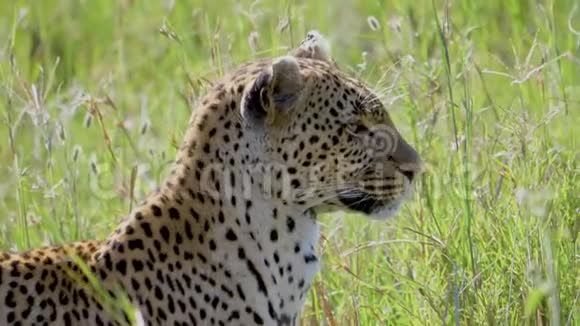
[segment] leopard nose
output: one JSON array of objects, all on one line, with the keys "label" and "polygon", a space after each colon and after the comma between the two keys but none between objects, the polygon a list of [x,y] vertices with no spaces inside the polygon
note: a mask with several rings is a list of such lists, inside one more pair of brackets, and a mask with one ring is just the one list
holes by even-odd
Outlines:
[{"label": "leopard nose", "polygon": [[401,173],[410,181],[408,182],[412,182],[415,176],[415,172],[413,171],[409,171],[401,170]]}]

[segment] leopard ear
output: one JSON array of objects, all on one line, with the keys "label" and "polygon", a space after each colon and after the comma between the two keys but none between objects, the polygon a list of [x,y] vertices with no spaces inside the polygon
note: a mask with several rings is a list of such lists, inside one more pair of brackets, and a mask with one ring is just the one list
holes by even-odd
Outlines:
[{"label": "leopard ear", "polygon": [[324,61],[330,63],[334,63],[331,57],[330,50],[330,45],[327,39],[321,34],[317,31],[310,31],[305,38],[300,44],[292,53],[293,56],[300,58],[306,58]]},{"label": "leopard ear", "polygon": [[242,97],[241,106],[241,113],[244,120],[251,124],[271,124],[274,120],[277,113],[281,111],[288,111],[294,106],[300,97],[304,85],[304,81],[296,58],[289,56],[285,56],[274,61],[271,66],[262,71],[247,89]]}]

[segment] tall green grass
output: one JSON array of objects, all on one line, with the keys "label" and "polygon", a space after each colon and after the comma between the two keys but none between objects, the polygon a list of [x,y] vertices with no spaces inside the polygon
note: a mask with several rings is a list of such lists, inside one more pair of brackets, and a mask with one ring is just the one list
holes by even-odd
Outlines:
[{"label": "tall green grass", "polygon": [[526,324],[579,325],[580,283],[579,275],[580,183],[578,176],[580,108],[580,7],[573,0],[507,1],[272,1],[76,1],[72,0],[16,1],[0,2],[0,175],[0,248],[19,251],[42,245],[87,238],[104,238],[135,202],[144,197],[164,176],[184,132],[191,102],[215,79],[237,63],[260,57],[283,54],[312,28],[330,37],[339,66],[373,85],[406,138],[420,151],[427,165],[413,198],[395,219],[386,223],[366,221],[360,216],[338,214],[322,217],[324,237],[321,244],[324,266],[310,294],[303,320],[305,324],[354,325]]}]

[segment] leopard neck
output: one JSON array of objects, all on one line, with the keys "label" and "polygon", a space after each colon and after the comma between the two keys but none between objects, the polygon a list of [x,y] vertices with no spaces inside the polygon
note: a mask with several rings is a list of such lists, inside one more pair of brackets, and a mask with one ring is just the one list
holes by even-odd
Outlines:
[{"label": "leopard neck", "polygon": [[260,139],[249,133],[236,111],[240,98],[228,92],[217,106],[208,100],[195,110],[171,173],[159,190],[137,207],[109,238],[107,242],[95,256],[95,270],[103,271],[115,269],[118,273],[101,273],[104,283],[123,285],[132,301],[139,305],[142,312],[148,309],[138,301],[148,295],[145,289],[133,287],[133,278],[137,273],[152,279],[165,272],[170,279],[183,278],[197,280],[200,287],[195,289],[209,294],[215,291],[215,278],[219,278],[223,288],[237,290],[240,301],[240,310],[250,307],[257,315],[282,323],[297,319],[311,283],[319,268],[315,248],[319,238],[319,229],[313,214],[285,198],[282,180],[276,180],[277,171],[286,167],[267,164],[266,153],[261,152]]},{"label": "leopard neck", "polygon": [[[318,227],[313,213],[291,201],[285,191],[288,180],[283,179],[285,166],[268,163],[256,135],[245,126],[237,108],[240,101],[240,92],[232,89],[219,96],[221,103],[214,103],[208,99],[203,100],[191,116],[185,136],[170,174],[157,192],[149,196],[110,237],[110,242],[125,242],[132,238],[132,230],[140,228],[144,221],[160,231],[151,233],[167,242],[166,230],[185,231],[185,235],[175,235],[177,243],[170,241],[174,245],[186,244],[195,247],[214,246],[201,238],[213,238],[218,241],[231,229],[236,229],[255,243],[257,248],[271,245],[288,234],[292,234],[283,243],[285,250],[292,251],[301,240],[300,234],[306,235],[308,248],[314,248],[318,238]],[[188,235],[198,232],[194,238]]]}]

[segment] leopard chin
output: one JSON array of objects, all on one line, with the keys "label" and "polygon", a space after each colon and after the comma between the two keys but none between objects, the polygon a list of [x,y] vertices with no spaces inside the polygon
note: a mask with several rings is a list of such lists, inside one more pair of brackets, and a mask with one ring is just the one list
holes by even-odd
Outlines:
[{"label": "leopard chin", "polygon": [[379,207],[369,214],[368,215],[369,218],[377,220],[384,220],[388,218],[393,217],[399,210],[401,206],[402,202],[402,200],[395,200],[397,201],[392,201]]}]

